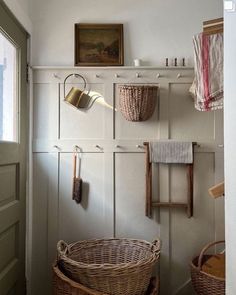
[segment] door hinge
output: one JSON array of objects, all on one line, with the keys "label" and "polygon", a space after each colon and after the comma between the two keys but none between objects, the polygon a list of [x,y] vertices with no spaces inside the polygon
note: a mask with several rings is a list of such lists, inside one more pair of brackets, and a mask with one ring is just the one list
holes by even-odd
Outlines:
[{"label": "door hinge", "polygon": [[29,77],[30,79],[29,74],[29,70],[30,66],[28,62],[27,64],[26,69],[26,82],[29,83]]}]

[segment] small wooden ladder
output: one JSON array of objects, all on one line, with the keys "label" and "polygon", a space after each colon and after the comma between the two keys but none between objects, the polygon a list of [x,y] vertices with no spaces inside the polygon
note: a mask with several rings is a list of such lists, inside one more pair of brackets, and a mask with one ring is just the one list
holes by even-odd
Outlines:
[{"label": "small wooden ladder", "polygon": [[[188,189],[187,197],[187,201],[186,203],[176,202],[157,202],[152,200],[152,164],[150,161],[150,155],[149,144],[148,142],[144,142],[145,149],[146,153],[146,203],[145,207],[146,216],[150,218],[152,217],[152,208],[154,207],[175,208],[184,208],[186,209],[188,218],[191,218],[193,215],[193,163],[189,164],[183,164],[181,165],[186,165],[187,169]],[[193,143],[194,146],[197,143]]]}]

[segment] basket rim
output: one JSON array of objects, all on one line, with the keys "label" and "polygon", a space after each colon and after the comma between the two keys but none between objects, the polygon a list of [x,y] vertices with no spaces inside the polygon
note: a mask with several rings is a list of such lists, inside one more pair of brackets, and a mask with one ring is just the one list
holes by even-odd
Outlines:
[{"label": "basket rim", "polygon": [[[159,89],[159,86],[155,85],[151,85],[139,84],[135,84],[131,83],[133,84],[120,84],[119,83],[118,88],[128,88],[126,89],[131,88],[146,88],[151,89],[151,88],[155,89]],[[150,82],[149,84],[151,84]]]},{"label": "basket rim", "polygon": [[199,270],[199,268],[192,262],[197,259],[198,259],[199,256],[195,256],[197,257],[193,258],[190,264],[190,267],[203,275],[204,275],[210,278],[217,280],[221,282],[225,282],[226,280],[225,278],[221,278],[213,275],[211,274],[209,274],[201,270]]},{"label": "basket rim", "polygon": [[112,264],[106,263],[102,264],[88,263],[78,262],[65,256],[63,256],[67,259],[63,259],[63,257],[59,258],[59,260],[62,260],[74,266],[87,269],[102,269],[113,270],[118,269],[120,270],[124,268],[124,269],[128,269],[137,268],[138,265],[143,266],[147,265],[148,264],[153,264],[158,260],[159,256],[159,255],[156,257],[145,261],[141,260],[140,260],[137,262],[133,262],[116,264]]},{"label": "basket rim", "polygon": [[[92,239],[80,241],[78,241],[74,243],[69,244],[68,247],[71,248],[77,244],[87,244],[86,246],[88,247],[88,243],[91,242],[102,242],[107,241],[105,242],[114,241],[124,241],[139,242],[145,244],[150,247],[150,251],[153,255],[149,258],[143,258],[138,261],[132,262],[115,264],[107,263],[102,264],[88,263],[81,262],[74,260],[69,257],[64,253],[64,254],[59,255],[58,259],[66,262],[69,263],[74,266],[78,266],[81,268],[100,269],[106,268],[111,270],[127,268],[130,269],[135,268],[139,265],[145,266],[147,264],[153,264],[159,259],[160,255],[160,240],[158,239],[157,238],[158,246],[151,243],[147,241],[138,239],[116,238],[109,238],[107,239]],[[158,250],[153,250],[154,247],[158,248],[156,249]]]},{"label": "basket rim", "polygon": [[56,276],[62,280],[67,283],[71,286],[75,288],[78,288],[84,291],[90,293],[88,294],[99,295],[108,295],[95,290],[89,288],[75,281],[74,281],[68,277],[62,272],[61,271],[58,266],[58,262],[57,261],[53,261],[55,262],[52,265],[53,272],[54,272]]},{"label": "basket rim", "polygon": [[[127,238],[93,238],[91,239],[87,239],[74,242],[73,242],[67,245],[73,245],[79,243],[97,242],[105,241],[109,242],[110,241],[124,241],[139,242],[152,246],[153,244],[153,243],[143,239]],[[155,239],[160,242],[160,240],[159,238]]]},{"label": "basket rim", "polygon": [[160,239],[156,238],[157,243],[159,243],[158,246],[153,243],[154,242],[149,242],[145,240],[141,239],[125,238],[101,238],[97,239],[90,239],[73,242],[67,245],[71,248],[76,245],[79,244],[86,244],[86,248],[90,242],[91,243],[97,242],[99,243],[104,242],[121,241],[133,242],[135,243],[137,242],[142,243],[148,246],[150,246],[150,248],[155,247],[159,249],[160,251],[161,245]]}]

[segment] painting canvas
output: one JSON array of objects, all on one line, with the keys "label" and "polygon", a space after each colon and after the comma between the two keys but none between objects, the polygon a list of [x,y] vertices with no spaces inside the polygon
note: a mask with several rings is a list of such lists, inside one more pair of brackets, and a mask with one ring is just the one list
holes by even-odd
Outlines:
[{"label": "painting canvas", "polygon": [[86,66],[118,66],[123,65],[123,24],[75,24],[75,65]]}]

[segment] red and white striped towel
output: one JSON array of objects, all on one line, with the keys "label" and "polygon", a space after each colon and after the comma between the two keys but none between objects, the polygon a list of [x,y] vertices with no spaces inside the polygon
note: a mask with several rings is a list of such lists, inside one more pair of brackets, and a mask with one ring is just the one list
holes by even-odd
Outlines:
[{"label": "red and white striped towel", "polygon": [[194,81],[190,89],[190,93],[193,95],[195,102],[195,108],[200,111],[207,111],[219,109],[223,109],[223,34],[218,34],[208,35],[201,33],[194,36],[193,40],[194,46],[195,77]]}]

